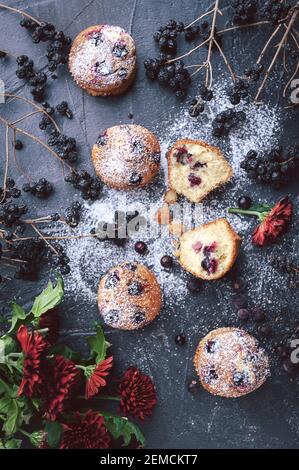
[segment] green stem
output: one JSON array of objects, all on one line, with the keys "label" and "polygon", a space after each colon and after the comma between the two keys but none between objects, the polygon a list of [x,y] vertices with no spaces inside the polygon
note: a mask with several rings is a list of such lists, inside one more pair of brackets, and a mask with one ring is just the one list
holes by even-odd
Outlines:
[{"label": "green stem", "polygon": [[9,352],[8,357],[16,358],[19,358],[23,356],[23,353],[10,353]]},{"label": "green stem", "polygon": [[260,221],[263,221],[265,216],[263,212],[260,212],[252,210],[248,210],[236,208],[229,208],[227,213],[238,214],[246,215],[250,216],[254,216],[258,217]]},{"label": "green stem", "polygon": [[[120,401],[120,399],[119,397],[115,397],[102,395],[100,396],[95,396],[90,398],[90,400],[98,399],[101,400],[119,401]],[[77,398],[82,399],[86,400],[87,399],[83,396],[80,396]]]}]

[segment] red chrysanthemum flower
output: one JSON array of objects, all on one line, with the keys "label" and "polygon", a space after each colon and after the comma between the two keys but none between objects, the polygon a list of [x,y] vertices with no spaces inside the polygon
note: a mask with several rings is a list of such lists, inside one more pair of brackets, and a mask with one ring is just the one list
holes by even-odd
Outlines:
[{"label": "red chrysanthemum flower", "polygon": [[18,330],[17,334],[17,338],[24,354],[23,369],[23,377],[18,392],[18,396],[23,395],[31,398],[39,392],[42,381],[41,372],[40,370],[42,355],[43,357],[47,348],[47,343],[39,333],[35,332],[28,332],[27,326],[21,325]]},{"label": "red chrysanthemum flower", "polygon": [[54,357],[54,364],[44,371],[45,375],[45,386],[43,392],[43,397],[45,413],[45,417],[50,420],[55,420],[58,414],[62,413],[68,406],[74,394],[74,392],[79,381],[80,371],[72,361],[59,355]]},{"label": "red chrysanthemum flower", "polygon": [[94,366],[89,367],[91,368],[85,368],[88,372],[89,376],[86,383],[85,394],[86,399],[90,398],[98,393],[99,389],[106,386],[106,381],[104,377],[107,377],[113,364],[113,357],[111,356]]},{"label": "red chrysanthemum flower", "polygon": [[111,438],[104,424],[104,418],[97,413],[90,410],[88,412],[82,415],[77,412],[74,416],[74,421],[63,425],[63,437],[60,445],[60,449],[105,449],[109,448]]},{"label": "red chrysanthemum flower", "polygon": [[59,320],[58,313],[56,309],[50,309],[42,315],[41,316],[39,320],[39,329],[43,329],[47,327],[48,331],[45,337],[50,345],[54,345],[56,342],[58,338],[59,324]]},{"label": "red chrysanthemum flower", "polygon": [[150,377],[142,373],[138,368],[130,367],[125,373],[123,378],[119,386],[119,392],[121,400],[120,402],[120,406],[125,415],[130,414],[143,420],[145,416],[150,416],[152,413],[157,401],[156,393],[153,381]]},{"label": "red chrysanthemum flower", "polygon": [[262,222],[255,230],[253,234],[253,243],[261,247],[267,244],[271,244],[275,242],[275,240],[285,232],[289,223],[291,219],[292,213],[292,203],[288,197],[285,197],[276,204],[269,213],[265,217]]},{"label": "red chrysanthemum flower", "polygon": [[288,197],[285,197],[278,202],[273,208],[265,204],[256,206],[254,205],[249,209],[232,208],[228,209],[229,213],[241,214],[258,217],[261,223],[253,232],[252,243],[261,247],[267,245],[274,243],[278,237],[282,235],[286,231],[292,216],[292,203]]}]

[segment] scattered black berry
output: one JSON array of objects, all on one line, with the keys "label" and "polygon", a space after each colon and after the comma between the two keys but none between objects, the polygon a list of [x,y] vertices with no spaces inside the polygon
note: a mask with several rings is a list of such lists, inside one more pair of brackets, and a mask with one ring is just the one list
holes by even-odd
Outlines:
[{"label": "scattered black berry", "polygon": [[145,254],[147,251],[147,247],[146,243],[141,241],[138,241],[136,242],[134,247],[136,252],[140,254]]},{"label": "scattered black berry", "polygon": [[187,340],[186,341],[186,336],[183,334],[178,334],[175,338],[175,342],[176,344],[181,346],[185,344]]},{"label": "scattered black berry", "polygon": [[212,132],[215,137],[222,137],[227,136],[232,128],[237,126],[245,121],[246,117],[245,113],[242,111],[236,111],[232,109],[227,109],[218,114],[212,122],[212,128],[213,128]]},{"label": "scattered black berry", "polygon": [[164,255],[161,259],[160,262],[163,267],[169,269],[173,266],[173,259],[172,257],[168,255]]},{"label": "scattered black berry", "polygon": [[238,200],[238,207],[245,210],[250,209],[250,208],[252,205],[252,201],[250,197],[248,196],[241,196]]}]

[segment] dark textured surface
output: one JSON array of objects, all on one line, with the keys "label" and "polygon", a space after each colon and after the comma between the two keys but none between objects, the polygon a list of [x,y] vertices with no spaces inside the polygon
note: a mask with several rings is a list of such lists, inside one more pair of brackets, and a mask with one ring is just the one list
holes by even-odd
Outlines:
[{"label": "dark textured surface", "polygon": [[[188,393],[186,385],[193,375],[192,357],[199,339],[215,326],[240,325],[227,297],[223,295],[223,312],[233,311],[231,315],[222,312],[222,291],[228,288],[224,282],[204,290],[199,297],[190,297],[190,303],[177,306],[175,317],[165,308],[163,319],[141,332],[129,333],[108,330],[107,335],[111,342],[119,372],[132,362],[152,375],[157,386],[159,403],[153,418],[144,427],[149,448],[281,448],[298,448],[298,384],[296,380],[291,383],[280,367],[274,364],[271,378],[264,387],[250,396],[235,400],[216,398],[202,391],[194,398]],[[172,17],[186,22],[190,21],[210,6],[210,2],[185,0],[176,1],[118,0],[88,0],[50,1],[38,0],[34,1],[6,2],[6,4],[28,11],[37,17],[54,23],[73,37],[84,28],[97,23],[117,24],[132,32],[137,44],[139,68],[137,79],[131,90],[123,96],[109,99],[95,99],[77,88],[66,70],[50,88],[47,99],[55,104],[66,98],[75,112],[74,121],[64,121],[65,132],[75,136],[80,144],[81,161],[86,168],[91,168],[89,153],[92,143],[96,140],[99,130],[121,122],[128,122],[127,114],[132,111],[135,122],[151,128],[156,127],[170,111],[175,115],[180,112],[181,106],[171,94],[165,93],[155,84],[151,84],[145,79],[142,62],[147,55],[154,54],[153,31]],[[63,183],[60,166],[37,145],[28,141],[21,165],[36,178],[51,174],[51,180],[58,188],[55,196],[46,202],[31,202],[30,216],[39,216],[67,206],[72,200],[74,193],[70,187]],[[33,57],[37,66],[44,66],[45,45],[33,45],[26,32],[18,26],[19,16],[0,9],[0,48],[15,54],[23,53]],[[84,349],[84,335],[92,330],[92,322],[98,318],[96,305],[73,301],[68,297],[64,305],[63,330],[78,330],[67,339],[78,348]],[[270,29],[257,30],[230,35],[225,41],[225,47],[231,57],[238,57],[239,73],[249,63],[255,60]],[[269,350],[273,359],[273,344],[288,336],[298,322],[298,297],[284,289],[277,293],[272,319],[279,318],[273,341]],[[1,305],[5,305],[7,299],[15,297],[23,304],[28,304],[48,277],[47,272],[38,284],[13,282],[0,291]],[[0,65],[0,75],[9,91],[29,96],[28,90],[15,77],[15,66],[12,59],[5,65]],[[298,131],[295,113],[288,109],[284,111],[279,138],[282,144],[293,141]],[[20,113],[22,105],[14,101],[9,105],[0,105],[1,114],[12,120],[15,113]],[[184,330],[189,333],[188,344],[181,348],[174,345],[174,334]],[[278,86],[280,71],[278,71],[272,90],[267,99],[276,105],[279,100]],[[268,189],[258,189],[258,195],[268,197],[275,201],[279,193],[275,195]],[[10,175],[15,177],[20,185],[25,181],[11,163]],[[1,133],[1,179],[3,174],[4,129]],[[242,254],[239,261],[240,273],[246,278],[244,258]],[[198,314],[205,317],[204,327],[196,328]],[[289,236],[289,241],[298,240],[298,231],[295,227]],[[38,135],[37,124],[26,123],[27,128]],[[298,179],[288,190],[297,196]],[[263,255],[257,255],[257,276],[259,276],[258,262],[263,263]],[[219,73],[220,59],[216,63],[215,74]],[[267,285],[263,285],[264,295],[267,298]],[[224,11],[230,2],[222,2]],[[250,291],[250,296],[254,302],[255,293]],[[256,332],[251,324],[247,329]],[[254,256],[256,252],[252,250],[248,256]],[[295,252],[299,248],[296,241]]]}]

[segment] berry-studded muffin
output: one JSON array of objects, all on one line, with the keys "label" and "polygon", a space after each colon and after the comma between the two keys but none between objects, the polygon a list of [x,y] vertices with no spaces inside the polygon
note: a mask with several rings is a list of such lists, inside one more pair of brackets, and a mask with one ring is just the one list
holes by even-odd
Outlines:
[{"label": "berry-studded muffin", "polygon": [[90,94],[94,96],[98,96],[117,95],[123,93],[132,83],[134,79],[136,71],[136,52],[134,40],[128,33],[118,26],[104,25],[97,25],[88,28],[79,33],[72,45],[69,57],[69,69],[76,83]]},{"label": "berry-studded muffin", "polygon": [[154,320],[159,314],[162,303],[162,295],[160,287],[154,274],[146,267],[140,264],[131,262],[127,262],[109,270],[107,274],[100,281],[98,293],[98,304],[100,313],[106,324],[114,328],[125,330],[133,330],[142,328]]},{"label": "berry-studded muffin", "polygon": [[158,172],[160,165],[160,145],[158,140],[154,134],[142,126],[132,124],[130,125],[120,125],[109,128],[102,134],[99,137],[92,150],[92,158],[96,174],[110,187],[121,190],[130,190],[142,187],[151,182]]},{"label": "berry-studded muffin", "polygon": [[249,394],[261,386],[270,374],[268,358],[264,350],[258,344],[256,339],[243,330],[235,328],[230,327],[216,329],[212,331],[200,341],[194,357],[194,365],[203,387],[212,394],[223,397],[234,398]]},{"label": "berry-studded muffin", "polygon": [[197,277],[206,280],[215,280],[221,278],[230,270],[234,263],[238,254],[241,242],[241,238],[234,230],[226,219],[222,218],[185,232],[180,238],[179,243],[178,257],[180,264],[188,271]]},{"label": "berry-studded muffin", "polygon": [[175,191],[177,194],[182,195],[192,202],[200,202],[212,191],[230,180],[232,176],[232,168],[224,157],[220,149],[213,147],[202,141],[196,140],[183,139],[176,142],[174,146],[167,152],[168,167],[169,188]]}]

